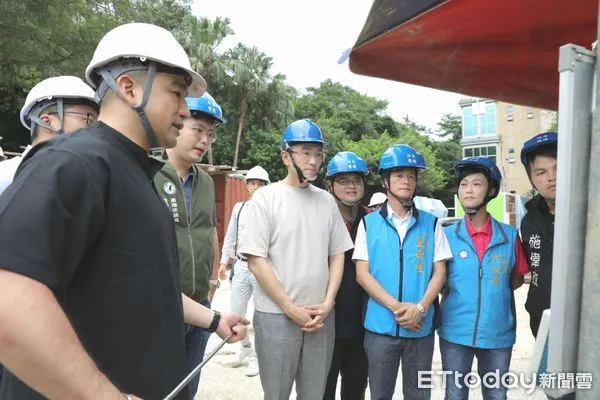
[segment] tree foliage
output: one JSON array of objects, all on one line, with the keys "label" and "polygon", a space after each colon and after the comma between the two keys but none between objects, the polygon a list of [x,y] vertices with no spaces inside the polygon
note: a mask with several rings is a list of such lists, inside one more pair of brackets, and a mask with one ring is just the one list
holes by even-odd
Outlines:
[{"label": "tree foliage", "polygon": [[444,139],[459,142],[462,136],[462,119],[460,115],[448,114],[448,113],[443,115],[441,119],[438,123],[438,136]]},{"label": "tree foliage", "polygon": [[339,151],[349,150],[354,152],[365,159],[371,172],[367,180],[369,191],[380,190],[380,177],[377,172],[380,157],[387,148],[394,144],[402,143],[409,144],[423,154],[429,168],[419,176],[418,194],[428,196],[443,188],[446,180],[446,172],[438,166],[434,146],[425,134],[425,129],[409,121],[402,123],[395,121],[386,114],[387,102],[360,93],[349,87],[327,80],[316,88],[309,88],[306,94],[296,99],[296,117],[309,117],[315,120],[323,130],[328,143],[326,156],[330,157]]},{"label": "tree foliage", "polygon": [[260,164],[269,170],[272,180],[282,179],[285,175],[279,148],[282,130],[295,119],[310,118],[319,124],[326,137],[326,157],[322,170],[323,176],[328,161],[337,151],[353,150],[366,160],[370,169],[367,193],[381,190],[377,169],[382,153],[392,144],[405,143],[414,147],[424,155],[429,168],[419,176],[418,194],[438,197],[450,205],[455,187],[452,172],[453,162],[460,158],[461,117],[456,115],[445,114],[438,124],[438,136],[446,141],[430,141],[431,132],[406,118],[397,122],[387,112],[387,101],[363,94],[347,86],[329,79],[300,93],[286,82],[286,75],[273,73],[271,57],[250,44],[240,43],[228,49],[223,49],[223,42],[234,33],[228,18],[211,19],[192,15],[190,11],[191,0],[69,0],[57,1],[7,0],[0,3],[0,92],[4,100],[0,107],[0,136],[5,136],[1,146],[14,148],[27,144],[28,138],[19,123],[18,113],[29,89],[42,78],[59,75],[82,76],[100,38],[113,27],[126,22],[145,22],[157,24],[171,30],[188,54],[193,68],[203,75],[209,84],[209,91],[221,106],[228,122],[217,128],[218,139],[212,147],[213,164],[238,165],[241,170]]},{"label": "tree foliage", "polygon": [[308,116],[316,120],[331,118],[338,121],[337,127],[343,130],[345,136],[353,140],[360,140],[363,136],[376,137],[384,131],[397,135],[396,122],[386,114],[387,101],[364,95],[349,87],[328,79],[321,83],[319,87],[311,87],[307,89],[307,93],[296,100],[296,117],[301,118]]},{"label": "tree foliage", "polygon": [[122,23],[131,22],[146,22],[156,24],[170,30],[178,26],[186,14],[190,13],[191,0],[117,0],[113,1],[93,0],[51,0],[45,1],[23,0],[8,0],[0,2],[0,96],[4,99],[0,106],[0,136],[4,137],[3,145],[7,143],[14,146],[25,143],[28,137],[18,121],[18,113],[25,99],[27,93],[37,82],[48,77],[59,75],[73,75],[83,78],[84,71],[100,38],[108,31]]}]

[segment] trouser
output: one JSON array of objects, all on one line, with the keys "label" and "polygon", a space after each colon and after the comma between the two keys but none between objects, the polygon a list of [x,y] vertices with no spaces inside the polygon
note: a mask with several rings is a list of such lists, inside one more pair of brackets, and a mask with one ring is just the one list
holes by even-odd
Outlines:
[{"label": "trouser", "polygon": [[540,323],[541,323],[542,313],[531,313],[530,311],[530,328],[533,336],[536,337],[538,332]]},{"label": "trouser", "polygon": [[307,333],[300,330],[296,323],[284,314],[268,313],[254,311],[255,342],[261,381],[265,400],[289,400],[293,383],[296,383],[297,400],[314,400],[321,399],[324,394],[327,376],[330,368],[335,338],[334,311],[325,319],[323,328],[319,331]]},{"label": "trouser", "polygon": [[[211,333],[202,328],[186,324],[185,329],[185,343],[187,360],[188,372],[190,372],[201,363],[204,358],[206,347]],[[193,400],[198,390],[200,376],[199,372],[190,382],[188,386],[189,399]],[[210,309],[210,303],[207,299],[200,303]]]},{"label": "trouser", "polygon": [[[232,279],[231,288],[231,311],[244,315],[246,314],[249,301],[253,293],[256,283],[254,276],[247,267],[247,262],[237,260],[235,263],[235,274]],[[248,334],[242,341],[242,345],[246,347],[251,345]]]},{"label": "trouser", "polygon": [[381,335],[366,330],[365,339],[365,348],[368,361],[369,381],[371,400],[389,400],[393,398],[400,362],[402,361],[403,396],[405,400],[429,400],[431,395],[431,389],[419,387],[419,371],[430,371],[432,366],[432,360],[434,348],[434,333],[422,338],[406,338]]},{"label": "trouser", "polygon": [[367,386],[368,364],[364,348],[364,338],[362,335],[357,338],[352,338],[336,339],[331,366],[327,380],[325,393],[322,400],[335,400],[336,389],[338,380],[338,375],[341,375],[341,400],[364,400],[365,392]]},{"label": "trouser", "polygon": [[502,383],[502,376],[508,373],[512,354],[512,347],[491,349],[478,348],[452,343],[440,338],[440,346],[443,371],[453,371],[446,378],[446,400],[467,400],[469,395],[469,379],[474,357],[477,357],[479,378],[477,382],[481,382],[481,389],[484,400],[507,400],[507,388]]}]

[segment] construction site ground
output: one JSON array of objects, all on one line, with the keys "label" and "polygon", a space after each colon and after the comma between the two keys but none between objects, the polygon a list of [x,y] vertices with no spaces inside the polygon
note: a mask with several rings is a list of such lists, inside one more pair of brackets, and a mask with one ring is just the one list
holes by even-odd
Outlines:
[{"label": "construction site ground", "polygon": [[[246,365],[236,368],[232,367],[239,344],[227,344],[203,369],[200,382],[200,389],[195,399],[210,400],[258,400],[263,399],[263,395],[259,376],[249,377],[245,376]],[[524,308],[528,285],[523,285],[515,294],[518,321],[517,326],[517,341],[513,349],[510,371],[518,373],[527,371],[533,351],[534,340],[529,327],[529,317]],[[218,310],[229,310],[231,292],[229,282],[224,280],[214,299],[213,307]],[[519,400],[523,399],[540,400],[547,399],[542,390],[538,389],[531,393],[526,388],[513,388],[508,391],[508,399]],[[437,335],[436,338],[436,349],[434,354],[432,370],[442,371]],[[439,381],[437,386],[432,390],[432,400],[444,399],[444,391]],[[399,373],[394,400],[402,398],[402,377]],[[207,349],[207,354],[221,341],[214,333],[210,339]],[[476,400],[482,399],[481,389],[472,389],[469,398]],[[252,299],[249,305],[248,319],[252,320]],[[296,399],[295,390],[293,390],[290,399]],[[340,399],[339,394],[340,385],[338,382],[338,393],[336,399]],[[371,399],[367,388],[366,400]],[[473,371],[476,371],[476,362],[473,367]],[[249,331],[253,336],[253,330]]]}]

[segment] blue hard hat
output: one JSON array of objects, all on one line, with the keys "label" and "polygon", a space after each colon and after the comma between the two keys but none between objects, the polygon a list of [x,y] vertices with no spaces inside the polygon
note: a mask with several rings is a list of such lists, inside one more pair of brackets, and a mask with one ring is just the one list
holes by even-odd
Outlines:
[{"label": "blue hard hat", "polygon": [[327,169],[326,177],[331,177],[338,174],[347,173],[356,173],[365,175],[368,174],[368,170],[367,163],[360,157],[354,153],[349,151],[344,151],[336,153],[328,164]]},{"label": "blue hard hat", "polygon": [[415,168],[419,170],[423,170],[427,169],[424,158],[421,153],[420,153],[410,146],[405,144],[396,144],[386,150],[381,157],[379,165],[379,172],[399,168]]},{"label": "blue hard hat", "polygon": [[294,143],[314,143],[325,144],[322,132],[318,125],[310,119],[305,118],[291,123],[284,131],[282,137],[281,149],[286,150]]},{"label": "blue hard hat", "polygon": [[209,93],[205,92],[201,97],[191,98],[193,97],[186,97],[186,102],[190,111],[192,116],[196,113],[202,113],[214,118],[219,123],[225,123],[227,122],[223,117],[222,109],[219,105]]},{"label": "blue hard hat", "polygon": [[539,148],[544,146],[551,145],[557,146],[558,136],[556,132],[545,132],[535,136],[524,143],[521,152],[521,161],[526,167],[529,162],[529,154],[533,151]]},{"label": "blue hard hat", "polygon": [[471,157],[455,162],[454,170],[456,177],[459,177],[465,168],[475,168],[484,170],[484,172],[496,185],[497,190],[495,195],[489,198],[493,198],[498,195],[501,184],[502,178],[500,171],[493,160],[491,158],[479,156]]}]

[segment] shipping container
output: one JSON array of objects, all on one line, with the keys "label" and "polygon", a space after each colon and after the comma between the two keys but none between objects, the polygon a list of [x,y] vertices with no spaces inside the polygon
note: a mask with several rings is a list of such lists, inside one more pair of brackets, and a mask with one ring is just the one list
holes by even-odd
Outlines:
[{"label": "shipping container", "polygon": [[246,187],[244,177],[245,171],[238,171],[232,172],[231,167],[225,166],[216,166],[201,164],[201,168],[211,176],[214,182],[217,219],[217,230],[219,242],[219,249],[222,249],[223,239],[230,220],[233,208],[236,203],[248,200],[249,196]]}]

